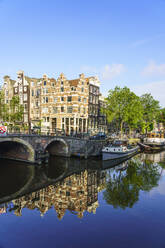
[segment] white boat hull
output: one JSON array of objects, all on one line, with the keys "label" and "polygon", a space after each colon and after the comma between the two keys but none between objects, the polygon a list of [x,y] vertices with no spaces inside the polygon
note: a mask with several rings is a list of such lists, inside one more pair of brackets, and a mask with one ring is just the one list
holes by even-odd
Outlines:
[{"label": "white boat hull", "polygon": [[124,152],[119,152],[121,153],[117,152],[110,152],[102,151],[102,160],[110,160],[124,158],[128,157],[132,155],[138,151],[139,147],[134,147],[136,148],[133,148],[128,151]]}]

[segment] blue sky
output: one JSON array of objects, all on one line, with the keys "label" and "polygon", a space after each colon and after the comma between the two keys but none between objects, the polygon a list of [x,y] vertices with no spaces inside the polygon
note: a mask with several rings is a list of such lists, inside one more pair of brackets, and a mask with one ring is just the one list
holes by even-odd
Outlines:
[{"label": "blue sky", "polygon": [[77,0],[0,0],[0,82],[6,74],[16,79],[16,72],[21,69],[24,70],[26,75],[31,76],[40,77],[46,72],[48,76],[57,78],[62,71],[68,79],[75,78],[83,71],[87,76],[98,75],[101,82],[101,91],[105,96],[109,89],[113,88],[117,85],[130,87],[134,92],[140,95],[146,92],[151,92],[154,97],[160,101],[162,106],[165,106],[165,42],[165,0]]}]

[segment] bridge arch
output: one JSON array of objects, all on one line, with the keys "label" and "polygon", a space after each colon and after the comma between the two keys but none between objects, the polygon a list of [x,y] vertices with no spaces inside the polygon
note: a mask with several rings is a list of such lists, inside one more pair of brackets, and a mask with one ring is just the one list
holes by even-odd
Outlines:
[{"label": "bridge arch", "polygon": [[69,146],[68,144],[64,139],[60,138],[53,138],[55,139],[51,139],[48,144],[45,145],[44,150],[44,151],[48,151],[50,155],[59,156],[68,157],[69,155]]},{"label": "bridge arch", "polygon": [[31,144],[24,140],[20,138],[17,138],[13,137],[15,138],[10,138],[0,139],[0,156],[7,158],[25,160],[31,162],[35,162],[35,153],[34,149]]}]

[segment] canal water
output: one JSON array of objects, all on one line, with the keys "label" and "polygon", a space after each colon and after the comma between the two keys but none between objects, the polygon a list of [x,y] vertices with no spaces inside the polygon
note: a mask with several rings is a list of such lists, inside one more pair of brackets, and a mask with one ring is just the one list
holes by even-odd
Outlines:
[{"label": "canal water", "polygon": [[139,154],[132,158],[126,161],[117,161],[114,163],[108,162],[104,163],[99,160],[88,160],[66,159],[51,157],[48,166],[36,167],[18,162],[12,162],[8,160],[0,160],[0,248],[20,247],[31,248],[35,247],[43,248],[47,247],[64,248],[94,247],[137,248],[141,247],[158,248],[165,248],[165,151],[155,154]]}]

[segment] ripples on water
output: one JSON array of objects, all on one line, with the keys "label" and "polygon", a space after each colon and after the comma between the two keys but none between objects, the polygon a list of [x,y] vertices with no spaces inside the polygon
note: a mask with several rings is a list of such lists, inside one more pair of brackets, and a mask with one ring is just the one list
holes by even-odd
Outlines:
[{"label": "ripples on water", "polygon": [[51,158],[48,166],[36,168],[32,165],[27,165],[19,162],[11,162],[4,160],[0,160],[0,230],[1,236],[0,247],[68,247],[140,247],[165,247],[165,240],[164,236],[165,228],[165,151],[157,154],[140,154],[127,161],[112,167],[112,163],[103,163],[101,161]]}]

